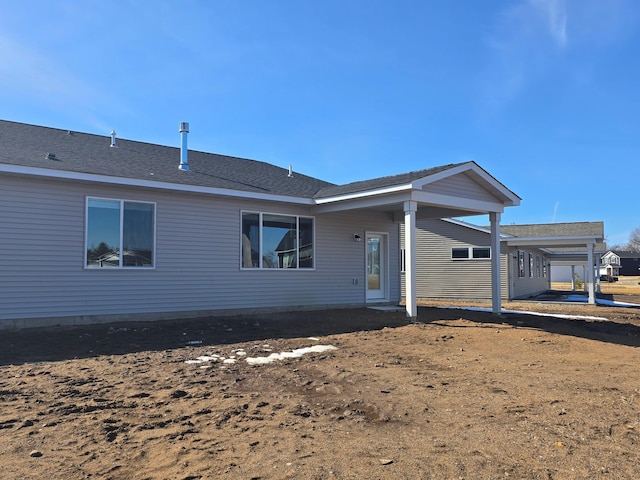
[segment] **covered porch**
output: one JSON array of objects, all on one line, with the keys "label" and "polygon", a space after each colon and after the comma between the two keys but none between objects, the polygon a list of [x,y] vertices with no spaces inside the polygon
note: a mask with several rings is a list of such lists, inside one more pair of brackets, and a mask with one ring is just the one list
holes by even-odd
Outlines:
[{"label": "covered porch", "polygon": [[[405,233],[404,246],[404,266],[406,289],[406,315],[410,318],[417,318],[416,277],[416,220],[423,218],[444,218],[488,215],[491,228],[491,250],[500,253],[500,220],[505,208],[520,205],[520,198],[474,162],[466,162],[362,182],[324,189],[315,199],[314,211],[319,214],[350,210],[371,209],[387,213],[390,221],[403,224]],[[501,313],[500,276],[500,254],[496,254],[491,257],[492,310],[496,315]]]}]

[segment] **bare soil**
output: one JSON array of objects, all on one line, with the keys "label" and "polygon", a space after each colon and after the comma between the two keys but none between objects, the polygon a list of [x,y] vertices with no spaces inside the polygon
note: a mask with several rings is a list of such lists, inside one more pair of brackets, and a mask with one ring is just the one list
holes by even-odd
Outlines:
[{"label": "bare soil", "polygon": [[[420,307],[418,321],[410,324],[401,312],[362,309],[303,312],[238,317],[0,332],[0,479],[499,479],[640,479],[640,309],[536,302],[508,302],[504,308],[549,313],[547,317],[522,313],[497,316],[481,311],[438,308],[437,301]],[[336,350],[252,366],[246,359],[318,345],[335,345]],[[614,300],[640,304],[640,291],[630,289],[621,294],[607,294]],[[584,315],[597,318],[563,318],[556,314]],[[201,363],[185,363],[203,356],[211,357]]]}]

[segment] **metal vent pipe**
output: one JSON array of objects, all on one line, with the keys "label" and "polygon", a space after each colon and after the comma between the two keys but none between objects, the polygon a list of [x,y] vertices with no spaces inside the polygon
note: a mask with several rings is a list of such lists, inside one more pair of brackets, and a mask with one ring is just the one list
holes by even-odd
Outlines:
[{"label": "metal vent pipe", "polygon": [[187,135],[189,132],[189,122],[180,122],[179,127],[179,131],[181,135],[180,163],[178,168],[181,170],[188,171],[190,170],[188,163]]}]

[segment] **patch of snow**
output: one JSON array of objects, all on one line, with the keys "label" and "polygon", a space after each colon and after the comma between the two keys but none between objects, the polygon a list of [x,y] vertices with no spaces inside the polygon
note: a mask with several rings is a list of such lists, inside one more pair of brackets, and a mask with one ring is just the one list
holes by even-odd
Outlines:
[{"label": "patch of snow", "polygon": [[[610,306],[627,307],[640,307],[640,305],[636,304],[628,303],[596,298],[596,303],[602,305]],[[585,303],[588,301],[588,297],[583,295],[571,294],[566,297],[566,300],[570,302]]]},{"label": "patch of snow", "polygon": [[218,355],[214,355],[212,356],[203,356],[197,357],[197,360],[199,360],[203,362],[217,361],[220,357]]},{"label": "patch of snow", "polygon": [[296,349],[290,352],[273,353],[266,357],[250,357],[246,358],[247,363],[251,365],[258,365],[271,363],[278,360],[283,360],[289,358],[297,358],[309,353],[320,353],[328,351],[337,350],[337,347],[330,345],[315,345],[315,346]]},{"label": "patch of snow", "polygon": [[[272,353],[267,357],[247,357],[246,360],[249,365],[258,365],[271,363],[277,360],[283,360],[289,358],[298,358],[308,353],[320,353],[333,350],[337,350],[337,347],[330,345],[313,345],[315,346],[301,348],[288,352]],[[235,355],[226,358],[217,354],[200,356],[195,359],[186,360],[185,364],[206,364],[220,362],[224,365],[219,367],[223,369],[225,365],[234,364],[237,362],[236,355],[241,356],[246,356],[247,354],[243,349],[234,350]],[[200,368],[209,368],[211,365],[201,365]]]},{"label": "patch of snow", "polygon": [[612,306],[627,307],[636,307],[636,308],[640,307],[640,305],[631,303],[613,301],[601,299],[597,299],[597,303],[604,305]]},{"label": "patch of snow", "polygon": [[[588,316],[571,315],[551,313],[544,313],[527,311],[511,310],[502,309],[501,312],[503,314],[522,314],[538,316],[544,316],[568,319],[597,320],[595,321],[608,321],[608,319],[604,317]],[[460,307],[450,306],[448,307],[439,307],[437,308],[450,309],[456,309],[473,311],[486,312],[492,312],[492,308],[474,307]]]}]

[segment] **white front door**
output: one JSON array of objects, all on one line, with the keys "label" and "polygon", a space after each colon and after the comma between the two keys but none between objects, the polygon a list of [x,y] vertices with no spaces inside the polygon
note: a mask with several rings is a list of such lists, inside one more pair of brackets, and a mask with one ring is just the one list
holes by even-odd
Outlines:
[{"label": "white front door", "polygon": [[366,238],[366,264],[367,284],[366,299],[369,301],[383,300],[387,299],[387,243],[385,234],[367,233]]}]

